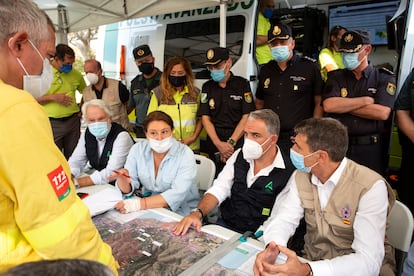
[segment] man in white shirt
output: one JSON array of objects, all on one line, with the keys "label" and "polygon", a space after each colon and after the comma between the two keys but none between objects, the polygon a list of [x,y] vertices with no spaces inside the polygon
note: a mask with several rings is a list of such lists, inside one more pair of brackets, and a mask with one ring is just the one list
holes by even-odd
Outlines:
[{"label": "man in white shirt", "polygon": [[[360,165],[345,157],[347,151],[348,139],[346,127],[333,118],[312,118],[303,121],[296,125],[294,143],[290,153],[292,162],[297,169],[292,175],[285,189],[279,197],[273,209],[273,213],[263,226],[266,249],[257,255],[254,270],[255,276],[281,272],[285,275],[395,275],[395,261],[393,250],[385,235],[388,214],[395,200],[392,190],[381,176],[367,167]],[[285,247],[289,238],[294,232],[302,217],[306,218],[306,228],[304,256],[310,262],[301,263],[295,253]],[[288,257],[285,264],[274,264],[279,253],[283,253]]]},{"label": "man in white shirt", "polygon": [[285,158],[276,144],[280,128],[279,116],[270,109],[264,109],[251,112],[244,128],[244,144],[242,148],[235,151],[233,155],[228,159],[224,168],[195,209],[178,223],[173,230],[176,235],[184,235],[191,225],[199,232],[202,224],[202,218],[219,205],[221,214],[216,223],[237,232],[255,231],[269,216],[276,197],[284,188],[294,168],[285,167]]},{"label": "man in white shirt", "polygon": [[[113,174],[115,170],[123,168],[130,149],[134,143],[133,139],[128,132],[120,125],[111,121],[112,114],[108,106],[103,100],[98,99],[94,99],[85,103],[82,107],[82,113],[87,124],[87,129],[81,136],[75,149],[68,162],[70,166],[72,175],[74,176],[79,186],[87,186],[109,183],[108,177]],[[88,161],[93,171],[90,175],[84,175],[84,170]]]}]

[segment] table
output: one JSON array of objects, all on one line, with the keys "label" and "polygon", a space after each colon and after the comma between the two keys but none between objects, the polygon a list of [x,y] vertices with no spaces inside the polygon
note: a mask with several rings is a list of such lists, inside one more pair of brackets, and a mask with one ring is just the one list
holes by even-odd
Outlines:
[{"label": "table", "polygon": [[[264,244],[254,239],[248,238],[246,242],[239,242],[240,234],[220,226],[211,224],[203,226],[200,234],[192,229],[184,236],[177,236],[172,233],[172,227],[183,217],[171,211],[163,208],[157,208],[124,214],[112,210],[92,218],[103,240],[109,244],[112,248],[114,256],[121,266],[120,275],[178,275],[183,276],[206,275],[253,275],[253,267],[256,254],[264,248]],[[109,185],[96,185],[78,189],[77,191],[92,194],[106,188],[117,189]]]}]

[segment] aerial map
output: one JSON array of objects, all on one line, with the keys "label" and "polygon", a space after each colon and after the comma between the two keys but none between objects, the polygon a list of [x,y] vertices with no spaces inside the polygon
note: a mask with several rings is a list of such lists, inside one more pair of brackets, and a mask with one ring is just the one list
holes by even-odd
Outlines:
[{"label": "aerial map", "polygon": [[138,275],[142,276],[178,275],[204,256],[212,252],[224,242],[224,239],[202,232],[198,233],[192,230],[186,236],[177,236],[173,234],[171,230],[176,222],[165,218],[158,214],[150,211],[136,218],[124,220],[118,219],[116,215],[112,211],[93,218],[94,223],[104,241],[108,243],[112,248],[114,256],[121,266],[120,275]]}]

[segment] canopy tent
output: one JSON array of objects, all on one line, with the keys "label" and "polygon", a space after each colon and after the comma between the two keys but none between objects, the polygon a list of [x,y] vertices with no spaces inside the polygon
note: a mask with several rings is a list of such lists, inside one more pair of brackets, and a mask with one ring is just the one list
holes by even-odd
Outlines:
[{"label": "canopy tent", "polygon": [[180,11],[191,9],[195,9],[218,5],[221,5],[223,22],[225,22],[226,4],[235,2],[239,2],[242,0],[34,0],[50,17],[57,27],[58,33],[64,36],[69,32],[74,32],[92,27],[98,26],[121,21],[131,18],[135,18]]}]

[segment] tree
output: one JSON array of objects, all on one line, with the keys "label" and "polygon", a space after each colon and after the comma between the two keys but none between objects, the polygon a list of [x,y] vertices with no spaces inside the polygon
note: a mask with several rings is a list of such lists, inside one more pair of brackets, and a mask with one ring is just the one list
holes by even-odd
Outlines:
[{"label": "tree", "polygon": [[94,28],[89,28],[81,31],[69,33],[68,36],[68,40],[70,44],[71,44],[78,49],[78,54],[79,52],[80,57],[83,61],[88,59],[95,58],[95,51],[92,49],[90,44],[92,39],[97,39],[98,31],[98,27],[92,27]]}]

